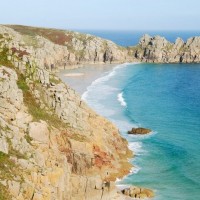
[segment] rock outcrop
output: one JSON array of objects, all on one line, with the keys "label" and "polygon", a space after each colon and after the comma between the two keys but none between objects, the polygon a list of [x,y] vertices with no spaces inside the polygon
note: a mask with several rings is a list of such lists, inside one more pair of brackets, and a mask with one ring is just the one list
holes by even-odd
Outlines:
[{"label": "rock outcrop", "polygon": [[87,34],[83,34],[76,32],[60,30],[40,28],[24,26],[13,25],[11,26],[0,26],[0,34],[2,29],[5,33],[5,31],[12,35],[15,41],[16,41],[12,48],[13,48],[14,53],[20,49],[19,46],[25,48],[27,52],[34,56],[35,60],[39,66],[43,66],[47,69],[64,68],[68,68],[85,63],[89,64],[102,63],[121,63],[129,61],[133,61],[133,57],[130,56],[128,50],[124,48],[117,45],[111,41],[107,40]]},{"label": "rock outcrop", "polygon": [[[26,199],[39,200],[76,200],[115,199],[124,199],[121,194],[118,194],[114,183],[117,177],[122,177],[129,172],[131,167],[127,160],[132,154],[127,147],[127,141],[121,137],[118,131],[114,125],[105,119],[99,116],[84,103],[74,90],[64,84],[52,73],[50,69],[44,66],[44,62],[38,58],[40,51],[42,55],[47,50],[43,50],[44,46],[36,50],[31,46],[26,46],[23,42],[24,36],[7,27],[1,26],[0,29],[0,199],[5,199],[22,200]],[[55,44],[51,44],[55,49],[60,47]],[[41,40],[52,43],[43,38]],[[52,56],[57,55],[54,51]]]},{"label": "rock outcrop", "polygon": [[152,198],[154,197],[154,193],[150,190],[149,189],[141,188],[133,186],[131,186],[131,187],[123,189],[122,192],[123,194],[137,199]]},{"label": "rock outcrop", "polygon": [[[115,126],[105,119],[99,116],[84,103],[74,90],[63,83],[54,73],[55,69],[72,67],[83,64],[108,63],[119,63],[136,61],[162,63],[200,63],[200,37],[191,38],[186,42],[179,38],[173,43],[168,42],[165,38],[159,36],[153,37],[145,35],[137,46],[126,48],[119,46],[110,41],[86,34],[60,30],[18,26],[0,26],[0,199],[22,200],[26,199],[37,200],[68,200],[125,199],[116,190],[114,181],[128,173],[131,167],[127,160],[133,155],[127,147],[127,141],[121,137]],[[134,198],[153,197],[151,190],[132,187],[123,191],[123,193]],[[139,129],[130,131],[131,134],[145,134],[151,132],[149,129]]]},{"label": "rock outcrop", "polygon": [[127,134],[141,135],[143,135],[148,134],[152,132],[150,129],[144,128],[132,128],[132,130],[127,132],[129,133]]},{"label": "rock outcrop", "polygon": [[132,55],[139,61],[143,62],[164,63],[199,63],[200,61],[200,37],[194,37],[190,38],[185,42],[180,38],[176,39],[175,43],[172,43],[168,41],[163,37],[158,36],[152,37],[148,35],[144,35],[140,40],[139,44],[137,46],[130,48],[131,50]]}]

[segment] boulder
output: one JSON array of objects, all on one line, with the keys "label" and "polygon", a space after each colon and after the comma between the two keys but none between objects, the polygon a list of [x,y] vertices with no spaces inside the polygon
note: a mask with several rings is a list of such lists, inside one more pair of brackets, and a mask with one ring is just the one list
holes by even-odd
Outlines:
[{"label": "boulder", "polygon": [[127,196],[141,199],[148,198],[153,198],[154,196],[154,192],[152,190],[144,188],[134,187],[136,186],[131,186],[131,187],[123,189],[122,192],[123,194]]},{"label": "boulder", "polygon": [[133,134],[138,135],[136,134],[141,135],[148,134],[153,131],[149,130],[151,129],[143,128],[132,128],[132,130],[127,132],[129,133],[127,134]]}]

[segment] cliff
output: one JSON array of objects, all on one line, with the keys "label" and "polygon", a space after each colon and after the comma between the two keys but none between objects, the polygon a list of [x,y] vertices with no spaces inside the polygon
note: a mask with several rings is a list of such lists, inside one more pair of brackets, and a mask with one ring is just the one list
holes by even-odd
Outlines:
[{"label": "cliff", "polygon": [[2,29],[12,35],[16,42],[13,46],[14,50],[20,47],[25,47],[30,54],[34,55],[34,58],[39,66],[43,66],[47,69],[54,68],[63,68],[75,65],[81,65],[79,64],[89,63],[93,64],[98,63],[121,63],[134,60],[128,53],[129,53],[127,49],[117,45],[111,41],[107,40],[87,34],[83,34],[76,32],[62,30],[31,27],[16,25],[11,25],[9,26],[1,26],[1,30]]},{"label": "cliff", "polygon": [[[38,35],[35,36],[33,32],[26,35],[17,32],[10,28],[4,26],[0,26],[0,199],[4,200],[8,199],[19,200],[29,199],[34,200],[54,199],[55,200],[66,200],[125,199],[121,195],[116,192],[114,181],[128,173],[131,167],[127,160],[132,154],[127,147],[127,141],[120,136],[119,132],[114,125],[105,119],[99,116],[84,103],[75,91],[60,81],[50,70],[53,64],[62,64],[66,62],[73,65],[91,58],[94,62],[103,62],[107,61],[112,62],[121,62],[125,57],[125,53],[114,43],[97,38],[92,38],[82,43],[76,37],[71,39],[71,42],[78,43],[75,47],[82,49],[84,45],[86,54],[80,56],[79,51],[69,50],[69,46],[57,44],[46,38]],[[91,51],[86,48],[94,48]],[[100,46],[105,43],[106,47]],[[92,37],[86,35],[83,37]],[[97,51],[98,46],[101,49]]]},{"label": "cliff", "polygon": [[[29,199],[34,200],[70,200],[125,199],[116,190],[114,181],[128,173],[131,167],[127,160],[133,155],[127,147],[127,141],[122,138],[114,125],[107,120],[99,116],[84,103],[74,90],[63,83],[54,73],[54,69],[69,68],[86,63],[118,63],[135,61],[171,63],[182,62],[199,62],[200,56],[200,41],[199,37],[190,38],[185,44],[180,38],[173,44],[160,36],[152,37],[144,35],[137,46],[125,48],[117,45],[110,41],[93,36],[69,31],[20,26],[0,26],[0,200],[14,199],[19,200]],[[140,198],[154,196],[150,190],[133,187],[122,192],[128,196]]]},{"label": "cliff", "polygon": [[168,41],[163,37],[158,36],[152,37],[148,35],[144,35],[140,40],[138,45],[134,47],[130,47],[130,51],[133,56],[134,57],[139,61],[144,62],[165,63],[200,63],[200,37],[194,37],[190,38],[185,42],[180,38],[176,39],[175,43],[171,43]]}]

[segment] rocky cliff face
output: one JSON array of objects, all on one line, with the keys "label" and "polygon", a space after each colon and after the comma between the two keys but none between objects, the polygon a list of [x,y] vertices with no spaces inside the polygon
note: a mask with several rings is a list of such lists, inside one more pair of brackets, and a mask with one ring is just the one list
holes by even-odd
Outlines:
[{"label": "rocky cliff face", "polygon": [[66,68],[73,65],[78,65],[86,63],[92,63],[90,64],[101,63],[120,63],[130,61],[134,59],[128,53],[127,49],[117,45],[111,41],[102,39],[88,34],[83,34],[75,32],[52,29],[37,28],[13,25],[8,27],[0,27],[11,34],[16,42],[13,46],[13,48],[18,50],[19,46],[26,48],[27,52],[33,55],[39,66],[43,66],[47,69],[55,68]]},{"label": "rocky cliff face", "polygon": [[[125,199],[116,190],[114,182],[117,177],[121,177],[128,173],[131,167],[127,160],[132,155],[127,146],[127,142],[122,138],[113,124],[98,115],[87,106],[73,90],[59,80],[53,72],[55,68],[68,68],[73,65],[88,63],[116,63],[132,61],[173,63],[180,62],[200,62],[200,37],[190,38],[185,44],[179,37],[174,44],[170,43],[164,38],[158,36],[152,37],[145,35],[137,46],[128,48],[122,48],[110,41],[89,35],[66,31],[18,26],[0,26],[0,200],[8,199],[19,200],[29,199],[34,200],[80,200],[113,199]],[[133,197],[148,197],[153,196],[151,192],[136,188],[123,190],[126,195]]]},{"label": "rocky cliff face", "polygon": [[[117,194],[114,183],[117,177],[121,177],[128,173],[131,167],[127,160],[131,156],[131,152],[127,149],[127,142],[122,138],[114,125],[105,119],[99,116],[86,105],[80,98],[73,89],[64,84],[52,73],[48,66],[57,61],[63,62],[69,47],[56,44],[41,36],[36,36],[30,40],[24,36],[7,27],[1,26],[0,29],[0,199],[7,199],[20,200],[24,199],[39,200],[49,199],[60,200],[71,200],[124,199],[121,195]],[[106,54],[102,57],[97,53],[95,59],[108,60],[112,57],[112,61],[117,61],[118,55],[124,55],[122,51],[116,46],[117,50],[115,54],[113,49],[106,48]],[[30,42],[35,42],[40,47],[36,48],[32,44],[23,43],[25,38]],[[89,42],[99,41],[102,45],[100,39],[93,39]],[[113,44],[108,42],[108,46]]]},{"label": "rocky cliff face", "polygon": [[176,43],[171,43],[164,38],[159,36],[152,37],[148,35],[144,35],[140,40],[139,44],[135,47],[131,48],[132,54],[137,60],[144,62],[165,63],[199,63],[200,61],[200,37],[194,37],[189,39],[185,42],[180,38],[179,38],[174,42]]}]

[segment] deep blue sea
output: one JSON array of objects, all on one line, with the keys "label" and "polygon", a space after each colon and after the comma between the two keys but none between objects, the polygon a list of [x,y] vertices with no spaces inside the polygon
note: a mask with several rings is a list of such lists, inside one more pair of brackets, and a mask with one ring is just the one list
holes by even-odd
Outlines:
[{"label": "deep blue sea", "polygon": [[[106,117],[112,121],[118,126],[121,133],[129,142],[129,147],[135,152],[135,156],[131,161],[135,166],[131,174],[118,183],[119,185],[124,184],[132,184],[152,188],[156,193],[156,200],[194,200],[199,199],[200,195],[200,64],[124,64],[116,67],[102,77],[92,83],[82,97],[93,108],[100,114]],[[149,128],[154,132],[148,136],[133,136],[127,135],[127,131],[134,127],[140,127],[138,126]]]},{"label": "deep blue sea", "polygon": [[132,46],[138,44],[138,43],[140,39],[144,34],[148,34],[152,36],[154,36],[159,35],[164,37],[171,42],[175,42],[176,38],[179,37],[181,37],[185,42],[188,38],[196,36],[200,36],[200,31],[147,31],[109,31],[103,30],[105,31],[99,30],[78,30],[78,31],[83,33],[87,33],[101,37],[107,39],[111,40],[119,45],[124,46]]}]

